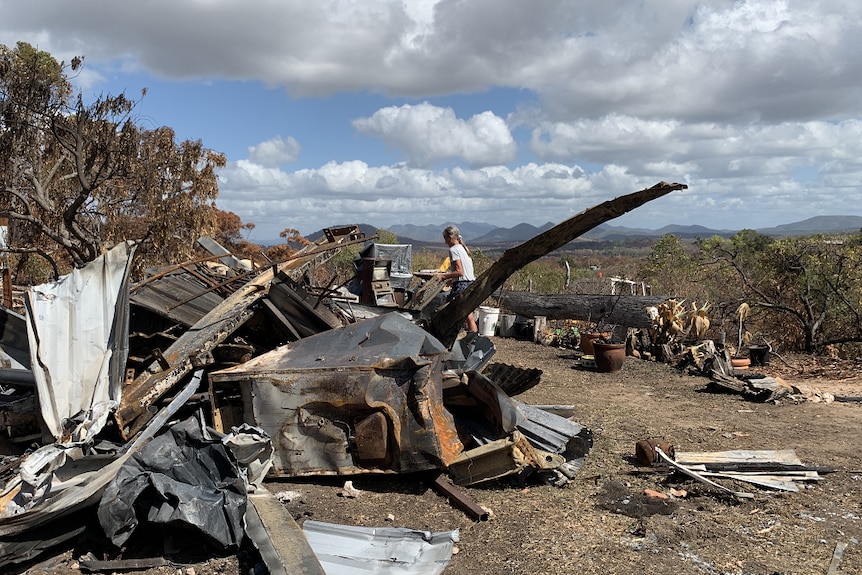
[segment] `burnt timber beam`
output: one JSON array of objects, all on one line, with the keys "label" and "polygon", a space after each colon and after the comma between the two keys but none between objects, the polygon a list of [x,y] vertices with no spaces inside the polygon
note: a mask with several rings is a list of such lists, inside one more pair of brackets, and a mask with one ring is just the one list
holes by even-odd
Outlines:
[{"label": "burnt timber beam", "polygon": [[507,250],[456,299],[443,305],[430,320],[429,331],[448,347],[453,344],[463,320],[495,291],[500,288],[509,277],[526,265],[561,247],[599,225],[622,215],[646,203],[674,191],[688,189],[686,184],[660,182],[652,187],[612,199],[584,211],[519,245]]},{"label": "burnt timber beam", "polygon": [[598,295],[574,294],[537,294],[520,291],[503,291],[499,303],[507,312],[529,317],[543,316],[550,320],[578,320],[600,322],[604,325],[616,325],[637,328],[651,327],[652,323],[644,308],[659,305],[667,300],[668,296]]}]

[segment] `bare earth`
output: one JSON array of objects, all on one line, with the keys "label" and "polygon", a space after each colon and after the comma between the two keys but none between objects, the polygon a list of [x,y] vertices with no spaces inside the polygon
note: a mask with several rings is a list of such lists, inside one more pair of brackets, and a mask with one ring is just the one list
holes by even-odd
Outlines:
[{"label": "bare earth", "polygon": [[[490,521],[474,522],[430,489],[427,476],[392,477],[368,476],[350,478],[361,493],[356,498],[340,497],[344,479],[269,482],[270,491],[295,491],[301,495],[286,505],[300,524],[305,519],[361,526],[396,526],[429,531],[460,530],[458,549],[445,573],[452,575],[483,574],[546,574],[755,575],[826,574],[829,570],[837,544],[847,544],[835,574],[862,574],[862,432],[862,403],[793,401],[770,404],[748,402],[737,395],[705,392],[707,380],[667,366],[628,357],[620,374],[601,374],[579,368],[573,351],[507,338],[495,338],[497,352],[493,361],[543,369],[542,383],[518,398],[531,404],[570,404],[576,406],[575,420],[593,430],[595,444],[576,480],[563,488],[536,484],[518,486],[502,481],[465,489],[477,502],[493,511]],[[638,466],[633,456],[636,441],[650,437],[664,437],[679,451],[762,450],[794,449],[805,464],[834,468],[817,483],[804,484],[798,493],[776,492],[720,478],[722,485],[756,494],[754,500],[737,500],[697,481]],[[775,359],[759,372],[841,396],[862,396],[862,377],[857,363],[787,357],[788,366]],[[189,566],[196,575],[248,573],[254,559],[243,556],[212,559]],[[28,571],[32,573],[78,573],[72,550]],[[687,496],[657,503],[644,497],[645,488],[669,494],[670,489],[687,490]],[[145,575],[190,573],[188,565],[138,570]]]}]

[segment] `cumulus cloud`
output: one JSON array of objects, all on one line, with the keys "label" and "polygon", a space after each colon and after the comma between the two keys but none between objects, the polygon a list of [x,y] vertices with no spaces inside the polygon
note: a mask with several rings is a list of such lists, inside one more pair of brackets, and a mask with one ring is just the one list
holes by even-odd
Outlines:
[{"label": "cumulus cloud", "polygon": [[[244,220],[254,222],[257,229],[282,229],[290,227],[306,232],[341,223],[368,223],[383,226],[406,222],[444,222],[461,213],[464,219],[494,217],[501,221],[528,222],[540,225],[551,219],[559,221],[617,195],[617,189],[627,193],[657,183],[632,177],[619,167],[611,166],[597,173],[588,174],[579,167],[553,163],[530,163],[514,168],[499,166],[471,169],[430,170],[405,166],[370,166],[361,161],[331,162],[316,169],[304,169],[291,172],[265,168],[253,162],[241,161],[231,164],[221,172],[219,205],[224,209],[245,214]],[[359,215],[368,221],[356,221]]]},{"label": "cumulus cloud", "polygon": [[112,60],[133,54],[141,66],[167,77],[260,80],[271,86],[283,86],[299,97],[365,90],[410,97],[481,91],[500,85],[539,93],[553,120],[603,116],[612,113],[719,120],[754,117],[780,120],[859,111],[858,82],[862,69],[858,46],[862,4],[838,0],[710,0],[668,0],[657,2],[572,3],[556,0],[535,5],[518,0],[404,3],[399,0],[332,0],[310,3],[297,0],[257,4],[253,10],[241,2],[205,3],[155,0],[145,3],[90,1],[57,4],[39,0],[24,3],[2,0],[4,20],[0,41],[29,40],[56,54],[85,52],[93,60]]},{"label": "cumulus cloud", "polygon": [[[308,230],[361,216],[381,225],[407,220],[444,222],[459,214],[491,217],[500,223],[557,221],[602,200],[671,179],[689,184],[690,190],[654,201],[621,219],[619,223],[692,222],[738,227],[782,213],[782,223],[806,217],[857,196],[862,154],[862,56],[858,39],[862,29],[862,3],[843,0],[679,0],[596,2],[493,0],[406,2],[399,0],[332,0],[259,3],[252,9],[240,2],[114,2],[83,0],[73,3],[1,0],[0,44],[25,40],[64,59],[83,54],[88,66],[79,86],[110,79],[112,75],[145,70],[154,77],[188,81],[229,79],[284,90],[299,101],[348,93],[371,105],[350,110],[357,141],[372,138],[401,153],[406,164],[382,165],[364,149],[332,152],[325,136],[292,130],[302,140],[304,161],[314,143],[325,148],[325,159],[289,173],[278,168],[298,158],[299,144],[292,138],[275,138],[249,147],[249,160],[233,163],[221,173],[221,203],[262,227],[265,220],[278,230],[290,227]],[[516,102],[504,106],[498,102],[500,87]],[[743,215],[725,215],[725,210],[744,207]]]},{"label": "cumulus cloud", "polygon": [[379,109],[371,117],[355,119],[352,124],[360,132],[378,137],[388,145],[403,151],[407,156],[410,164],[417,167],[430,167],[444,159],[461,158],[473,167],[503,164],[515,159],[516,144],[504,120],[488,110],[465,120],[457,118],[453,109],[435,106],[426,102],[418,105],[407,105]]},{"label": "cumulus cloud", "polygon": [[249,159],[266,167],[277,167],[287,163],[291,163],[296,161],[302,146],[292,136],[285,139],[280,136],[276,137],[248,148],[249,155]]},{"label": "cumulus cloud", "polygon": [[756,123],[741,126],[713,123],[683,123],[679,121],[648,120],[611,114],[602,118],[565,123],[547,122],[534,129],[531,138],[531,148],[538,157],[552,162],[575,158],[597,164],[614,163],[626,165],[636,173],[651,174],[659,168],[670,174],[688,173],[703,178],[750,177],[758,174],[791,175],[794,169],[838,162],[846,169],[854,170],[862,168],[862,122],[855,120],[839,122],[816,121],[804,122],[787,122],[775,125]]}]

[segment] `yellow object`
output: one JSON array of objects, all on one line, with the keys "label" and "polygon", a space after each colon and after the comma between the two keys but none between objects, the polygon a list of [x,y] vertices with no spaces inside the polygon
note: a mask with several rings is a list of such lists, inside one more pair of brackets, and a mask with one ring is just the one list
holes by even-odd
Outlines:
[{"label": "yellow object", "polygon": [[451,265],[450,258],[446,257],[443,263],[439,268],[440,272],[445,272],[449,270]]}]

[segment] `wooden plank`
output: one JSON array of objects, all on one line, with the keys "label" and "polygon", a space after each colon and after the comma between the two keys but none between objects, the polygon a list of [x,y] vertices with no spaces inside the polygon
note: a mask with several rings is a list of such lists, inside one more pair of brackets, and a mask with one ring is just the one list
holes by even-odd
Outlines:
[{"label": "wooden plank", "polygon": [[326,575],[320,563],[301,529],[281,502],[264,488],[248,496],[249,504],[246,511],[247,533],[257,547],[268,570],[271,575]]},{"label": "wooden plank", "polygon": [[798,492],[799,489],[792,479],[776,475],[766,475],[742,473],[727,473],[703,471],[699,474],[706,477],[714,477],[731,479],[749,483],[760,486],[783,491],[794,492]]},{"label": "wooden plank", "polygon": [[783,450],[733,450],[709,452],[684,452],[676,451],[674,460],[683,465],[692,464],[725,463],[773,463],[802,466],[803,463],[792,449]]},{"label": "wooden plank", "polygon": [[714,482],[706,477],[690,468],[675,461],[671,458],[659,447],[655,447],[655,452],[657,456],[669,466],[692,478],[712,486],[724,492],[739,498],[749,499],[753,499],[755,495],[745,492],[734,491],[726,487]]}]

